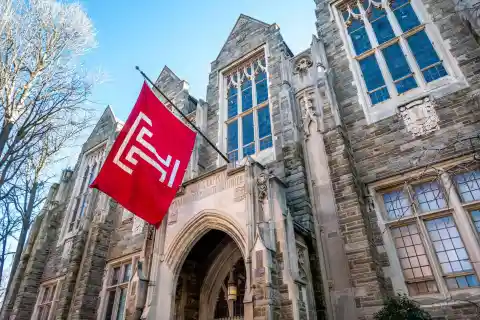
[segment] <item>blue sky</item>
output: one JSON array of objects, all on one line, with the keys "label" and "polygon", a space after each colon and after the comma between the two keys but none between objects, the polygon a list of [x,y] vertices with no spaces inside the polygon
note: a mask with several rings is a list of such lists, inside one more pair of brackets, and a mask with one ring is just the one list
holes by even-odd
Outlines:
[{"label": "blue sky", "polygon": [[97,86],[90,98],[96,109],[103,110],[106,105],[111,105],[117,117],[122,120],[126,119],[136,99],[142,83],[141,75],[133,68],[138,64],[151,79],[156,79],[164,65],[168,65],[178,76],[189,83],[191,94],[198,98],[205,98],[210,62],[215,59],[239,15],[243,13],[268,23],[277,23],[285,40],[293,52],[297,53],[307,48],[315,31],[314,0],[239,0],[233,1],[221,0],[135,0],[80,0],[93,22],[97,32],[98,47],[89,53],[84,59],[88,68],[101,68],[108,76],[108,81]]}]

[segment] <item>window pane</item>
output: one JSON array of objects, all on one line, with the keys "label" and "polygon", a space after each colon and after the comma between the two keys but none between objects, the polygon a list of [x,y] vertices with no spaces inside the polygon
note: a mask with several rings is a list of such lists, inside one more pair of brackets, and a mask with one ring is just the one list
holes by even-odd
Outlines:
[{"label": "window pane", "polygon": [[252,94],[251,80],[247,80],[242,83],[242,111],[245,111],[251,109],[253,105]]},{"label": "window pane", "polygon": [[88,185],[90,185],[93,181],[96,174],[96,170],[97,164],[95,163],[92,168],[90,174],[89,178],[89,182]]},{"label": "window pane", "polygon": [[[407,284],[407,286],[411,295],[416,295],[425,293],[436,292],[438,291],[435,281],[433,279],[433,274],[416,224],[411,224],[411,225],[394,228],[391,230],[398,255],[405,279],[407,282],[415,280],[415,284]],[[419,282],[418,279],[424,279],[432,278],[428,280]]]},{"label": "window pane", "polygon": [[[373,104],[389,99],[389,95],[387,90],[381,89],[374,92],[376,93],[369,93],[381,87],[385,87],[385,82],[382,75],[376,59],[373,54],[359,61],[359,63],[366,86]],[[381,94],[376,94],[379,90]]]},{"label": "window pane", "polygon": [[470,172],[464,173],[454,176],[454,181],[456,185],[458,193],[459,193],[462,200],[462,202],[469,202],[473,201],[480,200],[480,171],[474,171]]},{"label": "window pane", "polygon": [[256,84],[256,90],[257,104],[260,104],[268,100],[268,88],[266,76],[266,72],[264,71],[259,73],[258,73],[255,78]]},{"label": "window pane", "polygon": [[471,212],[472,217],[476,230],[476,231],[480,233],[480,210],[476,210]]},{"label": "window pane", "polygon": [[83,197],[82,204],[80,210],[80,214],[78,216],[79,218],[83,217],[84,214],[86,209],[87,203],[87,198],[88,194],[85,194]]},{"label": "window pane", "polygon": [[427,212],[444,208],[446,207],[446,203],[444,199],[443,194],[437,182],[428,182],[414,187],[415,195],[417,199],[420,212]]},{"label": "window pane", "polygon": [[401,190],[399,191],[394,191],[383,195],[384,203],[385,208],[389,219],[398,219],[404,217],[411,216],[411,206],[409,201],[405,193]]},{"label": "window pane", "polygon": [[113,307],[115,299],[115,291],[109,291],[107,297],[107,304],[105,320],[110,320],[112,319]]},{"label": "window pane", "polygon": [[378,43],[381,44],[395,37],[395,35],[389,22],[385,11],[381,8],[377,8],[372,5],[370,14],[369,19],[371,22],[371,24],[377,38]]},{"label": "window pane", "polygon": [[447,75],[447,73],[436,52],[425,30],[422,30],[407,38],[407,41],[418,64],[423,74],[426,81],[429,82],[440,78]]},{"label": "window pane", "polygon": [[124,269],[123,282],[127,282],[130,281],[132,273],[132,265],[130,264],[126,264],[124,267]]},{"label": "window pane", "polygon": [[[411,70],[408,64],[404,54],[398,42],[382,50],[384,56],[391,75],[395,82],[398,93],[402,93],[411,89],[417,87],[416,81],[413,77]],[[403,80],[397,81],[399,79]]]},{"label": "window pane", "polygon": [[238,151],[233,151],[229,153],[228,154],[228,158],[230,162],[235,163],[238,159]]},{"label": "window pane", "polygon": [[227,125],[227,152],[229,152],[238,149],[238,121],[236,120]]},{"label": "window pane", "polygon": [[260,150],[264,150],[269,148],[273,146],[272,139],[272,137],[270,136],[265,138],[264,138],[259,141],[260,145]]},{"label": "window pane", "polygon": [[48,317],[50,309],[50,305],[46,305],[42,306],[40,313],[39,311],[40,316],[40,320],[48,320]]},{"label": "window pane", "polygon": [[44,291],[43,297],[43,301],[42,302],[44,303],[50,301],[50,287],[46,287]]},{"label": "window pane", "polygon": [[[431,240],[434,246],[436,254],[440,262],[443,273],[447,275],[448,274],[473,271],[473,269],[461,239],[458,233],[453,217],[449,216],[426,221],[426,226]],[[459,283],[457,278],[457,284],[459,288],[464,285],[468,286],[468,282]],[[450,280],[451,284],[447,280],[447,285],[452,288],[456,285]]]},{"label": "window pane", "polygon": [[262,138],[271,135],[271,127],[270,118],[269,107],[267,104],[267,106],[260,109],[259,109],[257,114],[258,118],[258,123],[259,129],[258,127],[259,133],[259,138]]},{"label": "window pane", "polygon": [[116,267],[115,269],[114,267],[112,274],[112,278],[111,285],[114,285],[119,283],[120,271],[120,267]]},{"label": "window pane", "polygon": [[79,194],[83,193],[85,187],[89,172],[89,166],[87,166],[84,173],[81,186],[79,192]]},{"label": "window pane", "polygon": [[117,320],[123,320],[124,318],[125,306],[127,289],[126,288],[122,288],[120,292],[119,302],[118,303],[117,316]]},{"label": "window pane", "polygon": [[359,20],[353,19],[351,23],[347,28],[347,30],[350,36],[356,55],[359,55],[372,48],[366,32],[363,22]]},{"label": "window pane", "polygon": [[242,134],[243,150],[244,156],[250,155],[255,153],[254,134],[254,132],[253,113],[250,113],[242,118]]},{"label": "window pane", "polygon": [[233,86],[228,89],[228,118],[230,118],[236,116],[238,112],[237,90],[237,88]]},{"label": "window pane", "polygon": [[402,6],[398,4],[394,4],[398,1],[396,0],[392,2],[391,6],[394,11],[394,13],[402,30],[405,32],[415,27],[421,25],[410,3],[408,3]]}]

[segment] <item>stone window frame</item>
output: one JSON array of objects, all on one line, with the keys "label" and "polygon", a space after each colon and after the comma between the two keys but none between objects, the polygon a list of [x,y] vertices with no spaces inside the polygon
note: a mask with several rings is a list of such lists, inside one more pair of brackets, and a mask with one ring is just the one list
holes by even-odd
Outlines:
[{"label": "stone window frame", "polygon": [[[457,189],[453,182],[453,177],[460,172],[448,173],[449,168],[466,162],[466,158],[435,165],[435,168],[425,169],[420,169],[395,177],[372,183],[368,188],[373,200],[378,224],[383,242],[385,248],[378,251],[385,251],[391,264],[384,268],[385,275],[391,279],[395,292],[409,295],[403,271],[392,234],[392,229],[410,224],[416,224],[420,230],[421,240],[427,255],[428,260],[439,292],[410,296],[420,303],[431,304],[432,299],[445,300],[445,296],[450,296],[454,301],[457,297],[460,301],[465,295],[477,293],[480,287],[475,287],[451,289],[447,288],[446,280],[447,276],[443,273],[430,237],[426,228],[426,224],[421,222],[448,216],[453,217],[457,229],[467,253],[473,269],[472,273],[479,279],[480,273],[480,238],[473,221],[471,211],[480,208],[480,201],[465,203],[461,202]],[[392,190],[404,189],[408,192],[411,192],[410,186],[434,180],[438,181],[446,201],[446,207],[442,209],[423,213],[415,213],[416,201],[412,203],[412,215],[394,220],[388,219],[382,196]],[[407,179],[416,181],[404,185]],[[438,172],[442,172],[439,176]]]},{"label": "stone window frame", "polygon": [[[77,174],[72,191],[70,194],[69,200],[61,231],[62,236],[60,238],[59,245],[63,243],[67,239],[75,235],[80,228],[82,219],[88,211],[92,193],[92,190],[88,186],[88,180],[93,180],[98,173],[106,157],[106,151],[107,141],[103,141],[83,153],[77,172]],[[82,199],[84,199],[83,209],[80,215],[77,213],[81,205]],[[95,174],[90,170],[95,165]],[[87,166],[89,170],[88,175],[86,172]],[[84,179],[86,179],[85,183],[82,183]],[[83,184],[83,193],[81,189]],[[70,226],[74,226],[71,229]]]},{"label": "stone window frame", "polygon": [[[52,279],[45,282],[40,285],[39,292],[37,299],[31,319],[34,320],[50,320],[54,318],[57,303],[58,303],[61,290],[62,283],[65,278],[64,276],[58,278]],[[39,314],[41,308],[49,305],[49,310],[48,314],[46,318]],[[45,302],[44,296],[47,288],[49,289],[48,294],[51,299]],[[50,289],[55,288],[54,291]]]},{"label": "stone window frame", "polygon": [[[402,94],[395,96],[391,95],[389,99],[374,105],[371,104],[359,64],[356,60],[357,55],[354,53],[353,45],[345,27],[343,17],[338,7],[348,1],[342,0],[330,2],[330,11],[340,32],[340,36],[342,40],[349,63],[349,67],[353,75],[353,84],[357,89],[357,94],[368,124],[374,123],[391,116],[397,114],[397,108],[408,103],[430,94],[434,98],[439,98],[469,86],[456,60],[451,53],[449,44],[443,40],[437,27],[432,20],[421,0],[411,0],[412,7],[432,43],[436,52],[443,63],[448,75],[429,83],[425,83],[421,76],[417,77],[418,88],[410,90]],[[374,52],[379,67],[385,80],[387,87],[395,86],[391,77],[386,62],[382,55],[377,52],[385,44],[377,45],[376,37],[370,23],[366,21],[365,28],[370,40],[375,39],[375,41],[371,41]],[[420,70],[417,65],[410,49],[405,43],[403,37],[412,31],[403,32],[398,23],[393,17],[389,17],[390,24],[400,40],[402,48],[413,73],[420,74]],[[389,0],[381,0],[383,4]]]},{"label": "stone window frame", "polygon": [[[250,110],[243,112],[241,110],[242,106],[239,102],[237,107],[239,111],[236,118],[240,118],[253,110],[254,116],[254,138],[256,153],[249,156],[261,162],[270,162],[276,160],[275,147],[275,143],[276,137],[274,133],[273,122],[273,112],[272,99],[270,87],[271,86],[270,75],[268,68],[269,64],[269,53],[267,44],[263,44],[248,53],[224,67],[218,72],[219,96],[218,104],[219,104],[218,120],[219,130],[218,134],[219,148],[227,156],[227,122],[235,118],[228,119],[227,80],[226,75],[233,69],[235,69],[251,60],[263,55],[265,59],[265,68],[268,91],[268,99],[265,105],[257,106],[254,104]],[[270,119],[272,146],[263,150],[259,151],[258,126],[257,108],[260,109],[268,104]],[[233,165],[237,165],[244,160],[243,153],[243,147],[240,143],[239,137],[238,154],[238,159]],[[223,159],[217,156],[217,165],[221,165],[225,163]],[[241,122],[238,123],[238,136],[240,137],[242,133]],[[252,86],[252,96],[256,98],[255,86]],[[237,95],[241,96],[241,86],[239,86]]]},{"label": "stone window frame", "polygon": [[[119,299],[120,299],[121,290],[124,289],[126,294],[125,299],[124,314],[123,319],[125,319],[128,305],[128,299],[135,294],[133,291],[134,286],[132,282],[133,276],[136,271],[137,262],[141,260],[139,252],[118,258],[107,263],[104,274],[101,294],[100,295],[100,299],[99,310],[97,318],[98,320],[102,320],[106,319],[106,315],[108,304],[109,293],[115,291],[115,299],[112,308],[112,312],[111,318],[116,320],[117,316]],[[118,279],[123,279],[125,274],[125,266],[131,265],[130,280],[119,282],[115,284],[110,284],[113,279],[114,271],[116,268],[120,268],[119,270]]]}]

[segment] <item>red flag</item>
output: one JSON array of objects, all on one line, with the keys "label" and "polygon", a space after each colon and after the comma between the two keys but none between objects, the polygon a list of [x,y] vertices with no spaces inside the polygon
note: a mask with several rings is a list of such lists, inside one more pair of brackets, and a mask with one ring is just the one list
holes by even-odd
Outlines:
[{"label": "red flag", "polygon": [[164,106],[154,94],[145,82],[138,99],[123,128],[113,145],[109,154],[98,175],[91,186],[107,194],[128,210],[151,224],[158,225],[166,214],[179,186],[182,182],[193,148],[195,140],[195,133],[183,123]]}]

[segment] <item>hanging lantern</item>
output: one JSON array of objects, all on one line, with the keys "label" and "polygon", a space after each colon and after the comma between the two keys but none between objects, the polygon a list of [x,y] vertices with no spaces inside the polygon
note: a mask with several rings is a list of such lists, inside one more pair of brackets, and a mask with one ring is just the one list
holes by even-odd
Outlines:
[{"label": "hanging lantern", "polygon": [[232,277],[231,277],[228,284],[228,300],[230,300],[235,301],[237,298],[237,286],[235,282],[233,281]]}]

